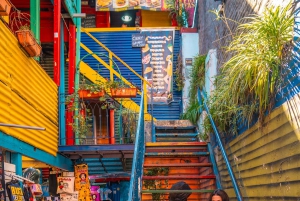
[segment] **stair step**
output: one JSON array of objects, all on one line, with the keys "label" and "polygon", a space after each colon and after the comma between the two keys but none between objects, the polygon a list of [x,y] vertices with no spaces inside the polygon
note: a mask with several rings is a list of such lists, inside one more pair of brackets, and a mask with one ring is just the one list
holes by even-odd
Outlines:
[{"label": "stair step", "polygon": [[153,156],[158,157],[158,156],[160,157],[165,156],[169,157],[167,156],[208,156],[209,154],[209,152],[170,152],[172,153],[168,152],[149,152],[144,154],[146,155],[144,156]]},{"label": "stair step", "polygon": [[146,147],[156,147],[160,146],[163,147],[174,146],[179,147],[196,146],[207,146],[207,143],[205,142],[147,142],[146,145]]},{"label": "stair step", "polygon": [[160,189],[156,190],[142,190],[142,193],[146,194],[147,193],[210,193],[215,191],[213,190],[204,189],[192,190],[194,189],[190,190],[177,190],[163,189]]},{"label": "stair step", "polygon": [[196,126],[155,126],[155,129],[158,130],[171,130],[169,129],[176,130],[187,130],[196,129]]},{"label": "stair step", "polygon": [[159,138],[155,140],[158,142],[193,142],[197,141],[197,138]]},{"label": "stair step", "polygon": [[187,138],[191,137],[192,138],[196,137],[199,135],[196,133],[156,133],[156,137],[163,137],[161,138],[168,137],[172,137],[183,138]]},{"label": "stair step", "polygon": [[192,179],[215,179],[215,175],[172,175],[170,176],[144,176],[143,175],[142,180],[163,180],[180,179],[185,179],[183,180]]},{"label": "stair step", "polygon": [[169,163],[165,164],[144,164],[144,168],[157,167],[186,167],[184,168],[191,167],[210,167],[213,165],[210,163]]}]

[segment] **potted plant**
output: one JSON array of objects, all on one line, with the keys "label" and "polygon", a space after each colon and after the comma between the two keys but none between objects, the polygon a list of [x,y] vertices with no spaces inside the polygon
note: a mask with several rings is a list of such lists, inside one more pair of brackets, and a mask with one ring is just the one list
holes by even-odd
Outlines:
[{"label": "potted plant", "polygon": [[93,99],[103,97],[105,93],[104,88],[102,82],[97,82],[99,83],[93,83],[89,84],[85,83],[80,84],[78,92],[79,98],[86,99]]},{"label": "potted plant", "polygon": [[8,16],[10,12],[12,6],[9,0],[0,0],[0,16]]},{"label": "potted plant", "polygon": [[132,88],[125,85],[124,82],[120,81],[111,81],[107,82],[107,88],[110,88],[112,98],[129,98],[136,97],[137,93],[137,88],[135,87]]},{"label": "potted plant", "polygon": [[31,31],[29,26],[27,25],[22,25],[18,31],[16,31],[16,35],[19,42],[24,49],[29,55],[31,57],[35,57],[40,56],[41,51],[41,47],[38,43],[34,36],[34,35]]}]

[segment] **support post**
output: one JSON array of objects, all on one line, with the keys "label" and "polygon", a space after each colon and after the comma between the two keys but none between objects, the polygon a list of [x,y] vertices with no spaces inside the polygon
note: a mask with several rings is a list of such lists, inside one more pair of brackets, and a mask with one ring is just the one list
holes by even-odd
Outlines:
[{"label": "support post", "polygon": [[16,168],[16,175],[22,176],[22,154],[18,153],[12,153],[11,158],[11,163],[15,164]]},{"label": "support post", "polygon": [[[75,69],[76,64],[75,66],[76,44],[76,28],[71,19],[69,22],[69,33],[70,31],[69,38],[69,54],[68,79],[69,77],[68,84],[68,94],[70,94],[74,93],[74,89]],[[73,112],[68,109],[72,106],[71,102],[67,107],[68,107],[66,114],[67,119],[66,122],[66,145],[74,145],[74,134],[72,128],[73,118],[74,112]]]},{"label": "support post", "polygon": [[60,39],[61,15],[61,0],[54,0],[54,78],[53,76],[54,81],[57,85],[58,87],[60,84]]},{"label": "support post", "polygon": [[[30,0],[30,24],[31,30],[33,33],[35,37],[39,44],[40,44],[40,0]],[[34,58],[39,61],[39,57]]]},{"label": "support post", "polygon": [[62,20],[61,22],[61,26],[60,39],[61,37],[60,46],[60,74],[61,76],[59,88],[59,99],[60,97],[59,104],[59,127],[60,145],[66,145],[66,129],[65,106],[65,76],[64,68],[65,64],[64,51],[64,24]]},{"label": "support post", "polygon": [[114,111],[112,108],[110,111],[110,134],[109,143],[111,144],[115,144],[115,134],[114,125],[115,127],[114,118]]},{"label": "support post", "polygon": [[[81,34],[81,18],[77,18],[76,21],[77,30],[76,35],[76,65],[75,78],[75,82],[74,84],[75,92],[77,92],[79,87],[80,65],[79,66],[80,60],[80,52]],[[81,13],[81,0],[76,0],[77,9],[77,13]],[[75,133],[75,145],[78,145],[79,143],[79,133]],[[77,117],[78,113],[78,110],[75,110],[75,114]],[[78,108],[78,103],[75,102],[75,107]],[[78,119],[76,119],[75,122],[76,125],[78,125]]]}]

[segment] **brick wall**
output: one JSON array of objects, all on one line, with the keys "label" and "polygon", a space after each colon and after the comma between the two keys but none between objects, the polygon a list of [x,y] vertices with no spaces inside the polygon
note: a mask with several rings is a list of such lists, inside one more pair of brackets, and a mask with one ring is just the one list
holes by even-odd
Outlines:
[{"label": "brick wall", "polygon": [[227,19],[228,27],[227,27],[225,22],[221,20],[216,20],[216,15],[210,11],[212,10],[216,10],[221,1],[207,0],[200,0],[198,6],[199,13],[198,17],[199,17],[198,21],[200,50],[200,54],[206,54],[211,49],[217,49],[218,59],[218,69],[231,56],[225,53],[224,48],[231,40],[231,31],[233,34],[238,24],[229,20],[231,19],[240,23],[243,18],[252,14],[260,14],[264,11],[266,7],[272,5],[285,4],[289,2],[289,0],[227,0],[224,6],[225,10],[225,15]]}]

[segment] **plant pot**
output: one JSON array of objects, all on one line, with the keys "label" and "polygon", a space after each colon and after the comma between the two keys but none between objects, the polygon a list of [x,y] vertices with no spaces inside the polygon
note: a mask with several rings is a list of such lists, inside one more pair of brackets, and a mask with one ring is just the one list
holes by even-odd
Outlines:
[{"label": "plant pot", "polygon": [[8,0],[0,0],[0,16],[8,16],[10,12],[12,6]]},{"label": "plant pot", "polygon": [[20,31],[16,31],[16,33],[18,40],[21,45],[29,55],[31,57],[35,57],[40,56],[41,51],[41,47],[37,42],[35,38],[30,30],[18,30]]},{"label": "plant pot", "polygon": [[79,90],[78,93],[79,93],[79,97],[85,99],[92,99],[99,98],[103,96],[104,96],[105,93],[104,90],[103,90],[99,92],[92,92],[89,90]]},{"label": "plant pot", "polygon": [[129,98],[136,97],[137,93],[137,88],[113,88],[109,89],[111,90],[111,96],[115,98]]}]

